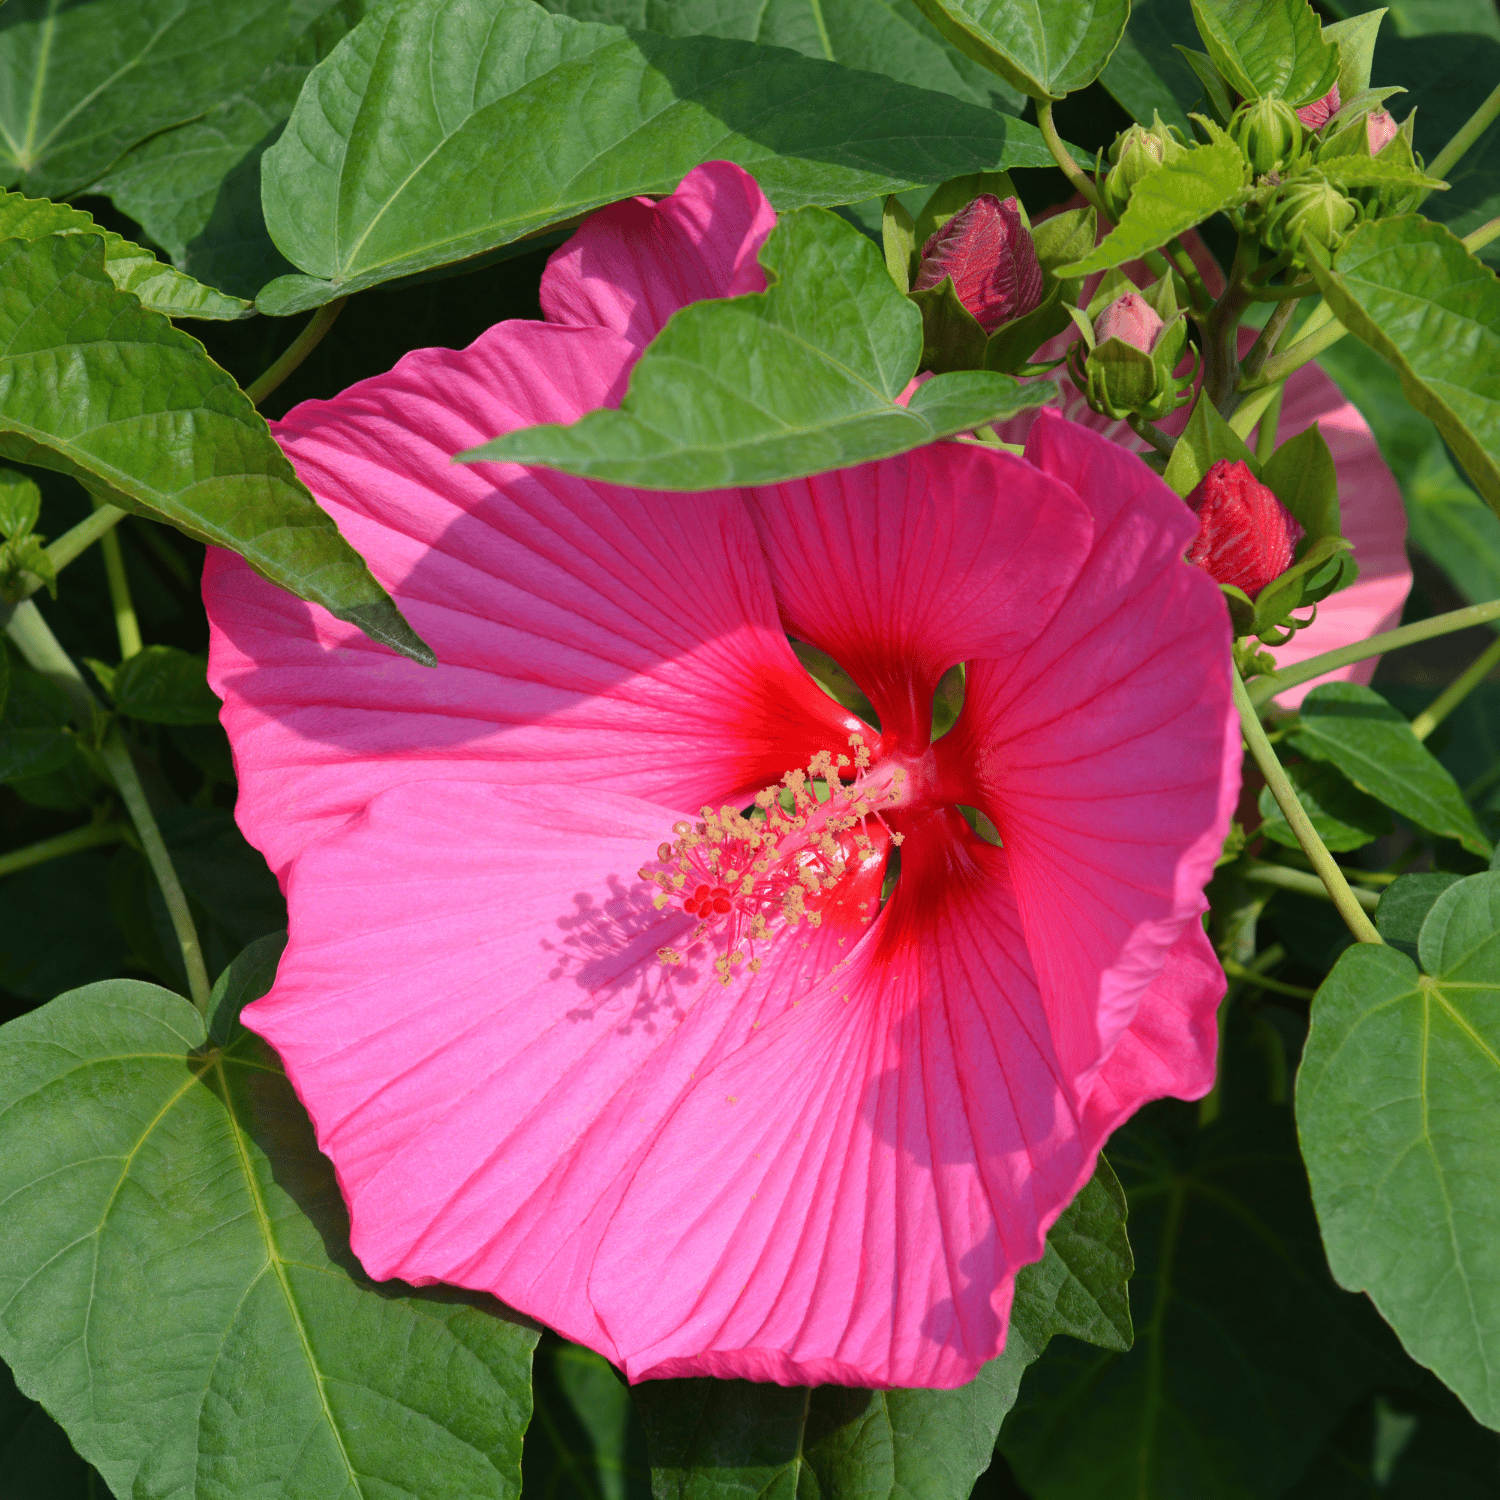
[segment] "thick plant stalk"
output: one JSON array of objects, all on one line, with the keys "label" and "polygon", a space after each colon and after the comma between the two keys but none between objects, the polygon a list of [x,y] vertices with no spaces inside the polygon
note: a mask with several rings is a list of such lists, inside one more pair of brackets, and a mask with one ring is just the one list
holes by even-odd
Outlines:
[{"label": "thick plant stalk", "polygon": [[120,649],[122,662],[128,660],[142,649],[143,644],[129,589],[122,550],[117,532],[112,528],[105,531],[99,539]]},{"label": "thick plant stalk", "polygon": [[[145,855],[159,886],[178,940],[194,1005],[206,1013],[211,990],[201,947],[187,901],[128,750],[117,726],[111,725],[101,747],[101,757],[125,803]],[[8,634],[31,666],[65,689],[73,706],[75,718],[81,728],[92,729],[99,707],[76,665],[62,648],[34,604],[28,601],[17,605],[6,628]]]},{"label": "thick plant stalk", "polygon": [[1426,168],[1427,176],[1441,180],[1500,114],[1500,84],[1492,92]]},{"label": "thick plant stalk", "polygon": [[1073,159],[1057,131],[1053,118],[1053,106],[1051,100],[1037,101],[1038,126],[1057,165],[1074,187],[1107,223],[1113,222],[1095,186]]},{"label": "thick plant stalk", "polygon": [[1245,741],[1283,814],[1335,906],[1357,941],[1380,945],[1383,940],[1371,922],[1360,899],[1352,889],[1314,828],[1264,731],[1241,678],[1234,675],[1235,700],[1240,713]]}]

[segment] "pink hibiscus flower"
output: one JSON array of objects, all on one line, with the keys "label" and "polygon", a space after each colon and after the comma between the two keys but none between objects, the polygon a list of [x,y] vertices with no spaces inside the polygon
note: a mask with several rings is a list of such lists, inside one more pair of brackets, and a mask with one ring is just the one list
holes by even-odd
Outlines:
[{"label": "pink hibiscus flower", "polygon": [[[1276,436],[1283,443],[1316,422],[1332,454],[1338,476],[1343,534],[1350,540],[1359,570],[1357,582],[1319,603],[1313,623],[1270,653],[1283,668],[1396,627],[1413,580],[1405,545],[1407,519],[1399,486],[1381,455],[1375,437],[1359,411],[1316,364],[1307,364],[1288,379]],[[1126,424],[1092,412],[1063,369],[1052,376],[1061,389],[1057,408],[1068,420],[1098,432],[1136,454],[1147,448]],[[1278,695],[1277,704],[1294,709],[1312,688],[1331,681],[1370,682],[1379,660],[1377,656],[1330,672]],[[1214,295],[1224,288],[1222,274],[1200,237],[1191,232],[1184,241]],[[1002,437],[1020,443],[1037,418],[1034,410],[1000,426]],[[1076,336],[1070,332],[1050,341],[1035,358],[1060,358]],[[1188,406],[1156,424],[1171,436],[1181,432],[1191,412]],[[1142,288],[1154,279],[1143,262],[1126,265],[1126,273]],[[1254,343],[1255,331],[1246,329],[1239,336],[1242,355]],[[1083,205],[1081,197],[1037,217],[1042,220],[1064,209]],[[1085,303],[1102,277],[1085,284]]]},{"label": "pink hibiscus flower", "polygon": [[[1198,918],[1239,782],[1224,608],[1208,576],[1182,562],[1194,519],[1142,463],[1061,420],[1037,424],[1025,459],[959,442],[773,489],[685,496],[631,491],[515,466],[455,466],[449,456],[499,432],[617,402],[638,351],[677,305],[762,286],[756,251],[774,216],[743,171],[712,163],[660,204],[637,200],[596,213],[550,262],[541,294],[548,321],[498,324],[464,351],[421,350],[334,400],[300,405],[275,430],[300,472],[436,651],[441,667],[425,672],[215,552],[205,570],[213,680],[241,775],[240,822],[285,882],[292,935],[274,988],[243,1019],[277,1048],[339,1174],[357,1255],[372,1276],[482,1288],[609,1357],[634,1379],[695,1374],[881,1386],[962,1384],[1002,1348],[1014,1276],[1083,1182],[1109,1132],[1147,1099],[1211,1086],[1222,975]],[[798,665],[787,632],[836,657],[871,695],[879,731],[839,707]],[[966,703],[951,733],[930,742],[934,686],[958,660],[969,662]],[[958,806],[980,807],[999,828],[1003,849],[972,834]]]}]

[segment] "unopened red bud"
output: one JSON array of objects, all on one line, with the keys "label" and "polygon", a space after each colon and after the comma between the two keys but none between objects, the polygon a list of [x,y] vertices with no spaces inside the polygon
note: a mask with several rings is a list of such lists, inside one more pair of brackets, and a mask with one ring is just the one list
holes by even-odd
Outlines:
[{"label": "unopened red bud", "polygon": [[1002,324],[1035,310],[1043,299],[1042,273],[1032,238],[1021,217],[1016,197],[1002,201],[991,193],[975,198],[926,241],[912,291],[921,291],[937,286],[951,276],[959,300],[989,334]]},{"label": "unopened red bud", "polygon": [[1339,88],[1336,83],[1325,96],[1296,110],[1297,117],[1306,128],[1313,131],[1319,130],[1338,112],[1342,105]]},{"label": "unopened red bud", "polygon": [[1365,120],[1369,153],[1372,157],[1380,152],[1398,134],[1398,127],[1392,116],[1386,110],[1377,110],[1368,115]]},{"label": "unopened red bud", "polygon": [[1146,353],[1151,352],[1164,326],[1163,320],[1142,296],[1132,292],[1123,295],[1104,309],[1094,324],[1094,331],[1097,342],[1102,343],[1109,338],[1116,338]]},{"label": "unopened red bud", "polygon": [[1199,534],[1186,555],[1187,560],[1205,569],[1218,583],[1236,586],[1252,599],[1291,565],[1295,544],[1305,535],[1302,527],[1267,487],[1254,478],[1244,461],[1220,460],[1214,463],[1188,501],[1199,517]]}]

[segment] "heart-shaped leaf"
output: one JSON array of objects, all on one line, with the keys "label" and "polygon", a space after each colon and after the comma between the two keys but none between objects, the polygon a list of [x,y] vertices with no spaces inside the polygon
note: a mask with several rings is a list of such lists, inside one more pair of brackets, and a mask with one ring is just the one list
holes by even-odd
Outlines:
[{"label": "heart-shaped leaf", "polygon": [[1324,97],[1339,79],[1340,55],[1338,47],[1324,39],[1319,18],[1307,0],[1192,0],[1193,15],[1208,52],[1223,77],[1245,98],[1280,97],[1295,107]]},{"label": "heart-shaped leaf", "polygon": [[778,482],[882,458],[1047,401],[1055,390],[1050,382],[1023,383],[1003,374],[970,370],[938,376],[918,387],[906,408],[894,403],[916,372],[922,345],[922,316],[893,283],[880,250],[844,220],[822,209],[807,209],[784,215],[760,252],[769,285],[767,292],[689,305],[675,314],[637,362],[621,409],[593,411],[569,426],[543,425],[510,433],[459,456],[465,461],[496,460],[548,466],[587,477],[652,489],[693,490]]},{"label": "heart-shaped leaf", "polygon": [[536,1333],[487,1298],[450,1289],[373,1286],[354,1265],[335,1177],[273,1052],[236,1024],[240,1005],[270,985],[281,940],[272,938],[247,950],[216,987],[211,1029],[186,1000],[144,983],[117,979],[72,992],[0,1030],[0,1247],[0,1345],[23,1391],[42,1402],[117,1494],[150,1500],[182,1495],[379,1498],[395,1494],[463,1500],[517,1496],[522,1433],[530,1413],[529,1364]]},{"label": "heart-shaped leaf", "polygon": [[280,278],[261,294],[257,306],[275,314],[301,310],[359,288],[475,257],[632,194],[670,192],[691,167],[711,159],[729,159],[752,171],[777,208],[844,203],[969,172],[1052,163],[1038,131],[1011,117],[862,72],[754,43],[625,31],[552,15],[530,0],[397,0],[364,19],[310,75],[284,135],[262,160],[263,201],[272,239],[305,276]]}]

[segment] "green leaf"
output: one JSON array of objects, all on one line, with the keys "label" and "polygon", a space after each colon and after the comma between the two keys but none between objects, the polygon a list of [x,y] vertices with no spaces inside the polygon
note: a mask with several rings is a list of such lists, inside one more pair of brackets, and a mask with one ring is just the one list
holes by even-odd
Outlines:
[{"label": "green leaf", "polygon": [[1383,891],[1375,913],[1376,928],[1385,942],[1416,959],[1419,930],[1441,893],[1464,878],[1456,873],[1439,871],[1403,875]]},{"label": "green leaf", "polygon": [[692,490],[783,481],[899,453],[1049,399],[1050,382],[1022,383],[999,373],[966,370],[925,381],[905,409],[893,403],[916,372],[922,336],[918,310],[894,286],[877,247],[833,213],[811,208],[784,215],[760,252],[768,281],[768,292],[689,305],[675,314],[637,362],[621,409],[593,411],[571,426],[539,426],[507,434],[458,456],[464,461],[496,460],[544,465],[588,477],[653,489]]},{"label": "green leaf", "polygon": [[269,976],[263,949],[244,956],[258,983],[232,967],[216,988],[215,1041],[187,1001],[147,984],[119,979],[77,990],[0,1030],[0,1245],[0,1343],[23,1391],[41,1401],[118,1495],[390,1496],[462,1500],[518,1495],[521,1436],[530,1412],[529,1365],[536,1334],[488,1298],[451,1289],[372,1285],[357,1269],[347,1248],[347,1221],[335,1180],[273,1052],[223,1013],[228,991],[247,999]]},{"label": "green leaf", "polygon": [[1125,1198],[1102,1156],[1095,1175],[1052,1228],[1043,1259],[1019,1272],[1006,1350],[969,1385],[952,1390],[863,1390],[833,1386],[791,1388],[707,1379],[646,1382],[634,1390],[650,1443],[656,1500],[730,1500],[767,1494],[856,1496],[865,1500],[966,1500],[992,1456],[995,1433],[1015,1397],[1022,1370],[1060,1332],[1118,1349],[1128,1348],[1131,1335],[1125,1286],[1132,1264],[1124,1230]]},{"label": "green leaf", "polygon": [[1414,214],[1357,224],[1347,237],[1329,267],[1312,254],[1307,263],[1339,321],[1399,370],[1407,398],[1416,409],[1433,420],[1483,497],[1500,513],[1500,379],[1500,281],[1448,230]]},{"label": "green leaf", "polygon": [[293,39],[295,19],[317,9],[316,0],[243,0],[228,8],[216,0],[99,0],[69,4],[59,0],[10,0],[0,27],[0,186],[21,182],[28,194],[58,198],[87,186],[128,148],[159,131],[201,114],[225,95],[252,80]]},{"label": "green leaf", "polygon": [[1137,260],[1211,216],[1243,200],[1248,169],[1238,147],[1226,137],[1192,149],[1175,162],[1160,167],[1137,183],[1119,223],[1091,253],[1068,266],[1059,267],[1059,276],[1082,276]]},{"label": "green leaf", "polygon": [[1418,169],[1393,158],[1346,154],[1320,160],[1315,171],[1307,174],[1312,181],[1321,178],[1342,190],[1363,187],[1398,189],[1404,188],[1445,191],[1447,185],[1428,177]]},{"label": "green leaf", "polygon": [[1375,45],[1381,23],[1387,11],[1380,7],[1321,28],[1323,40],[1335,46],[1339,53],[1339,74],[1337,80],[1342,103],[1346,103],[1370,88]]},{"label": "green leaf", "polygon": [[77,741],[71,729],[72,711],[69,697],[61,687],[39,673],[23,668],[9,667],[9,687],[0,721],[0,782],[56,771],[68,763],[77,752]]},{"label": "green leaf", "polygon": [[40,515],[41,491],[35,482],[15,470],[0,467],[0,533],[7,539],[26,536],[34,527]]},{"label": "green leaf", "polygon": [[[1286,768],[1300,800],[1320,838],[1330,850],[1345,851],[1359,848],[1392,831],[1390,816],[1379,803],[1354,788],[1338,769],[1330,764],[1301,762]],[[1268,788],[1262,788],[1258,805],[1262,819],[1261,834],[1286,847],[1300,848],[1299,842]]]},{"label": "green leaf", "polygon": [[1094,82],[1118,44],[1130,12],[1129,0],[1077,0],[1065,6],[1048,4],[1043,0],[916,0],[936,29],[960,50],[1004,78],[1023,93],[1037,99],[1059,99]]},{"label": "green leaf", "polygon": [[1300,724],[1289,740],[1298,753],[1336,765],[1354,785],[1398,813],[1439,836],[1457,839],[1471,851],[1488,857],[1492,851],[1452,777],[1411,730],[1409,722],[1374,690],[1348,681],[1316,687],[1302,702]]},{"label": "green leaf", "polygon": [[0,455],[71,474],[100,498],[171,524],[193,538],[238,551],[265,578],[353,623],[374,639],[418,660],[433,659],[373,576],[301,484],[258,413],[230,376],[210,361],[199,343],[113,285],[104,268],[104,244],[97,236],[78,234],[0,244]]},{"label": "green leaf", "polygon": [[1187,111],[1194,106],[1202,88],[1177,47],[1195,48],[1200,43],[1189,9],[1176,0],[1133,0],[1128,28],[1100,76],[1100,82],[1137,122],[1149,127],[1155,114],[1187,135],[1191,131]]},{"label": "green leaf", "polygon": [[1357,945],[1345,952],[1317,994],[1297,1089],[1298,1125],[1330,1265],[1341,1285],[1366,1291],[1415,1359],[1433,1369],[1485,1424],[1500,1427],[1500,1146],[1487,1124],[1500,1109],[1500,875],[1488,872],[1460,881],[1439,896],[1422,927],[1419,943],[1425,978],[1405,955],[1385,946]]},{"label": "green leaf", "polygon": [[236,319],[251,314],[250,303],[207,287],[159,260],[148,250],[96,225],[91,215],[67,205],[7,192],[0,195],[0,238],[32,240],[56,233],[86,233],[100,235],[105,245],[104,266],[115,287],[134,294],[146,308],[172,316],[211,319]]},{"label": "green leaf", "polygon": [[944,93],[983,106],[1019,115],[1026,98],[943,39],[910,0],[539,0],[548,11],[582,21],[603,23],[675,36],[704,35],[785,47],[808,56],[887,76],[907,84]]},{"label": "green leaf", "polygon": [[1205,1500],[1277,1500],[1337,1422],[1348,1402],[1383,1371],[1378,1326],[1358,1300],[1340,1293],[1327,1274],[1287,1109],[1243,1108],[1200,1130],[1192,1118],[1172,1135],[1140,1119],[1112,1137],[1110,1149],[1130,1206],[1131,1237],[1138,1262],[1130,1293],[1138,1334],[1131,1351],[1117,1355],[1060,1339],[1028,1371],[998,1444],[1031,1500]]},{"label": "green leaf", "polygon": [[1340,56],[1338,49],[1323,38],[1319,17],[1307,0],[1192,0],[1193,15],[1208,52],[1221,74],[1244,98],[1280,97],[1296,107],[1326,95],[1339,78]]},{"label": "green leaf", "polygon": [[261,294],[257,306],[275,314],[299,311],[360,288],[475,257],[634,193],[669,193],[692,166],[712,159],[729,159],[752,171],[777,208],[850,202],[963,173],[1052,163],[1036,128],[952,98],[762,45],[703,37],[678,38],[578,23],[521,0],[398,0],[364,19],[309,76],[284,136],[262,158],[263,202],[272,239],[305,276],[280,278]]},{"label": "green leaf", "polygon": [[0,987],[28,1001],[40,1003],[62,992],[117,974],[124,959],[124,946],[111,918],[108,897],[110,862],[107,855],[89,851],[56,859],[6,878],[0,885]]},{"label": "green leaf", "polygon": [[1244,462],[1256,478],[1260,476],[1260,462],[1219,413],[1212,401],[1196,400],[1187,423],[1174,448],[1163,474],[1164,481],[1182,498],[1187,499],[1199,485],[1211,466],[1217,461]]},{"label": "green leaf", "polygon": [[74,1452],[64,1432],[37,1403],[24,1396],[16,1386],[9,1370],[0,1364],[0,1473],[4,1473],[5,1500],[93,1500],[98,1491],[94,1488],[92,1471]]},{"label": "green leaf", "polygon": [[208,686],[206,678],[206,659],[169,646],[155,645],[144,647],[116,670],[110,690],[118,710],[126,716],[150,722],[168,724],[201,724],[217,722],[220,701]]},{"label": "green leaf", "polygon": [[272,279],[295,269],[275,247],[266,228],[261,206],[260,159],[281,133],[309,72],[378,0],[336,0],[259,78],[224,98],[201,117],[149,138],[117,161],[91,190],[108,195],[119,209],[136,220],[179,268],[214,286],[250,299]]}]

